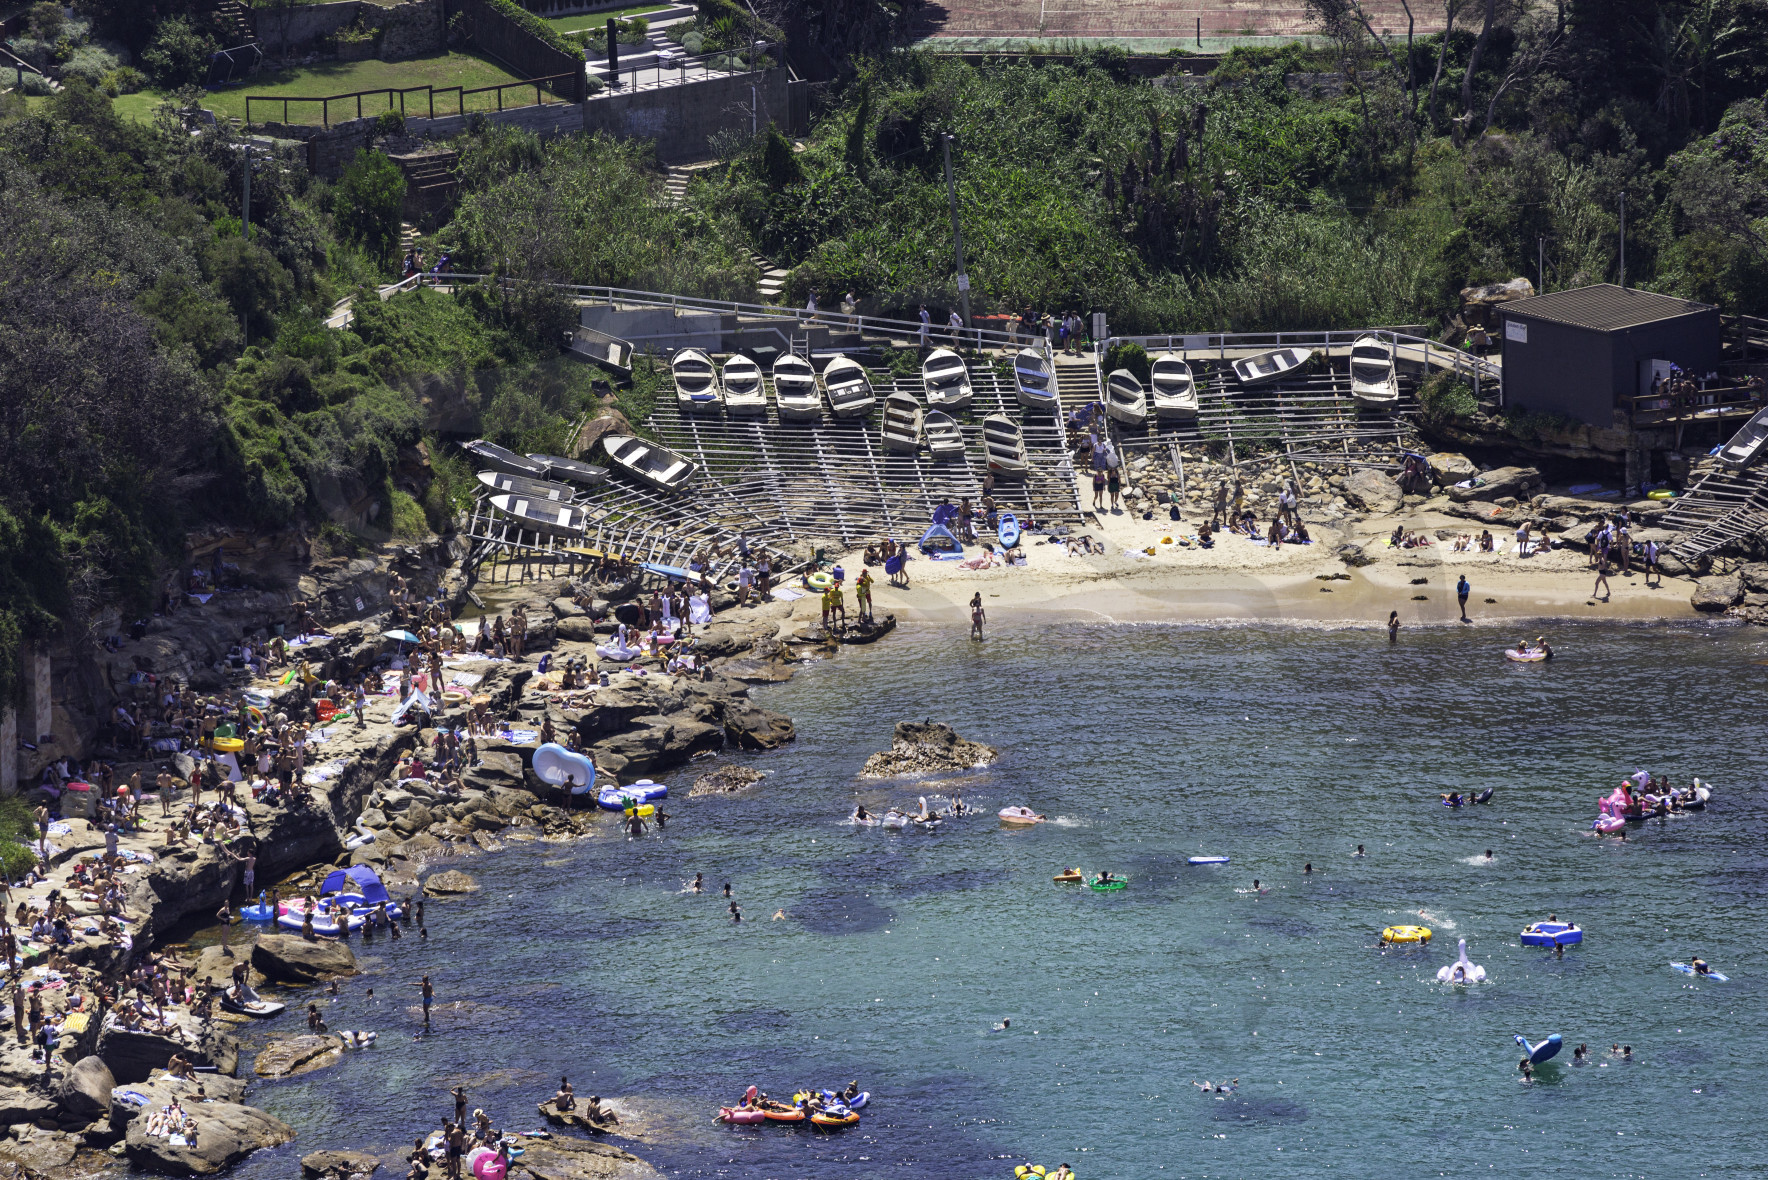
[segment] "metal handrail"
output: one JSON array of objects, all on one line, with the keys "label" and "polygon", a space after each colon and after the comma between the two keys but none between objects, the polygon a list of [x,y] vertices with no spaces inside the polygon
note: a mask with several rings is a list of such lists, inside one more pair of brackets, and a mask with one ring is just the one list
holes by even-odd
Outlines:
[{"label": "metal handrail", "polygon": [[[715,69],[711,64],[712,58],[733,56],[730,51],[715,51],[692,56],[671,56],[665,61],[660,57],[649,64],[630,67],[617,63],[611,81],[598,72],[592,75],[603,80],[607,88],[589,96],[591,101],[601,97],[715,80],[729,77],[760,73],[778,66],[758,67],[752,62],[741,68]],[[588,63],[592,71],[607,69],[607,63],[605,55],[600,60],[592,58]],[[697,67],[706,71],[705,77],[686,78],[686,71]],[[663,76],[666,72],[677,75],[673,81],[665,81]],[[643,77],[647,72],[653,76],[650,83],[646,84]]]},{"label": "metal handrail", "polygon": [[1164,334],[1137,336],[1114,335],[1105,343],[1135,343],[1145,348],[1173,349],[1190,352],[1216,351],[1219,360],[1226,362],[1226,351],[1251,348],[1274,349],[1290,346],[1330,347],[1353,344],[1356,338],[1367,335],[1383,337],[1395,346],[1422,347],[1428,359],[1431,352],[1439,352],[1454,358],[1453,367],[1457,373],[1465,373],[1473,379],[1477,394],[1481,380],[1502,384],[1502,370],[1499,365],[1459,348],[1391,327],[1373,327],[1350,330],[1327,330],[1248,333],[1211,332],[1187,334]]},{"label": "metal handrail", "polygon": [[[574,83],[578,76],[568,73],[472,88],[422,85],[410,87],[393,87],[375,88],[329,96],[294,96],[246,95],[246,124],[252,125],[251,111],[253,102],[282,104],[284,125],[289,123],[289,103],[322,103],[322,126],[329,127],[329,104],[334,101],[356,100],[356,119],[364,118],[362,99],[369,96],[387,96],[387,110],[394,110],[394,96],[398,95],[398,108],[402,116],[407,114],[405,95],[416,93],[428,95],[428,118],[436,119],[435,98],[437,94],[457,94],[456,114],[462,115],[470,113],[466,108],[466,96],[496,91],[498,100],[497,111],[504,110],[502,91],[506,89],[534,87],[536,97],[534,105],[547,105],[542,89],[558,83]],[[566,102],[570,100],[554,98],[553,102]]]}]

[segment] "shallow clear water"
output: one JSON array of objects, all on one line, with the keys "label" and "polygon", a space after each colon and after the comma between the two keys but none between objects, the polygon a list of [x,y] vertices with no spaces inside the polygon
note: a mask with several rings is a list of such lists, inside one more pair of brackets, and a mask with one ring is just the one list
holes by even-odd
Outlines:
[{"label": "shallow clear water", "polygon": [[[325,1146],[393,1149],[438,1122],[456,1080],[505,1127],[533,1126],[533,1103],[568,1072],[579,1092],[641,1097],[654,1142],[628,1145],[673,1177],[1010,1176],[1014,1162],[1072,1163],[1082,1177],[1485,1174],[1519,1166],[1544,1176],[1735,1174],[1761,1166],[1768,1022],[1762,1001],[1764,885],[1762,633],[1721,627],[1558,628],[1552,665],[1511,666],[1491,630],[1411,631],[1392,649],[1381,632],[1069,626],[1003,630],[979,647],[943,630],[911,629],[757,695],[799,725],[793,748],[748,759],[772,776],[744,796],[675,801],[663,836],[523,846],[465,863],[484,891],[430,908],[431,939],[370,948],[386,958],[328,1013],[332,1026],[381,1029],[379,1047],[310,1077],[254,1087],[254,1100],[297,1126],[301,1138],[242,1167],[248,1177],[287,1176],[293,1156]],[[930,785],[859,783],[853,774],[899,718],[938,718],[1003,749],[999,765],[963,776],[965,799],[985,810],[927,837],[843,825],[857,792],[873,809],[935,791]],[[709,1117],[753,1080],[774,1094],[856,1078],[877,1096],[861,1127],[841,1135],[714,1126]],[[1696,816],[1631,825],[1626,843],[1589,834],[1596,798],[1638,767],[1716,782],[1715,806]],[[1518,944],[1517,931],[1552,911],[1589,931],[1563,959]],[[1568,1043],[1532,1086],[1519,1083],[1514,1033]],[[1050,882],[1067,864],[1128,874],[1129,890],[1107,896]],[[1460,936],[1491,981],[1467,990],[1434,982]],[[414,1041],[413,979],[428,969],[441,1002],[434,1036]],[[1406,921],[1436,930],[1427,950],[1381,949],[1379,930]],[[1055,819],[1032,831],[1001,830],[992,812],[1025,802]],[[1733,980],[1698,985],[1667,966],[1699,952]],[[1449,811],[1438,792],[1498,787],[1492,806]],[[733,926],[715,889],[728,879],[746,919]],[[1230,1078],[1237,1094],[1205,1097],[1191,1081]],[[1188,867],[1193,854],[1231,854],[1229,866]],[[1632,1044],[1633,1062],[1603,1062],[1612,1042]],[[707,896],[681,892],[696,870],[707,874]],[[1593,1046],[1590,1065],[1570,1064],[1577,1042]]]}]

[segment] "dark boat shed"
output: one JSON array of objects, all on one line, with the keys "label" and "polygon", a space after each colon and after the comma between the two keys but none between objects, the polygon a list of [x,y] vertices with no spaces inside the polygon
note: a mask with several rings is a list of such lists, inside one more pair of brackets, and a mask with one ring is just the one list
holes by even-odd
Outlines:
[{"label": "dark boat shed", "polygon": [[1625,426],[1632,397],[1650,393],[1654,375],[1670,372],[1670,365],[1698,378],[1718,369],[1722,328],[1717,307],[1646,291],[1600,284],[1500,304],[1504,403],[1536,413],[1552,413],[1599,427]]}]

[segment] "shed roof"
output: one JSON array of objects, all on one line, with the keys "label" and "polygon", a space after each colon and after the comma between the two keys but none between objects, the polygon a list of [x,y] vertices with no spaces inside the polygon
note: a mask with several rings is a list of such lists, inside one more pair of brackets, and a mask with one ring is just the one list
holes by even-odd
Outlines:
[{"label": "shed roof", "polygon": [[1603,331],[1620,330],[1714,309],[1711,305],[1646,291],[1609,284],[1599,284],[1503,303],[1497,308],[1501,314],[1544,320],[1581,328]]}]

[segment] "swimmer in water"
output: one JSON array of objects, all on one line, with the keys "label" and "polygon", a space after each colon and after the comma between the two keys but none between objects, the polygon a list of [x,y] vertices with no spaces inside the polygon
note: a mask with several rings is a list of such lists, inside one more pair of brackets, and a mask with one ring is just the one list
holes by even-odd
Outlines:
[{"label": "swimmer in water", "polygon": [[1458,792],[1454,792],[1440,795],[1441,800],[1446,804],[1452,807],[1458,807],[1463,805],[1464,801],[1463,796]]},{"label": "swimmer in water", "polygon": [[864,822],[870,819],[870,816],[863,804],[857,804],[853,818],[858,821]]},{"label": "swimmer in water", "polygon": [[723,896],[728,899],[732,896],[732,885],[727,881],[723,886]]},{"label": "swimmer in water", "polygon": [[1694,957],[1691,961],[1691,966],[1695,974],[1700,975],[1707,975],[1711,974],[1711,968],[1701,957]]},{"label": "swimmer in water", "polygon": [[1005,1031],[1009,1029],[1010,1025],[1010,1018],[1003,1018],[1003,1021],[993,1027],[992,1031]]},{"label": "swimmer in water", "polygon": [[788,917],[783,909],[776,910],[776,913],[772,916],[772,920],[777,921],[782,920],[786,920]]},{"label": "swimmer in water", "polygon": [[1304,875],[1311,875],[1312,871],[1311,861],[1308,863],[1304,864]]},{"label": "swimmer in water", "polygon": [[731,918],[734,923],[740,923],[742,920],[741,912],[736,902],[732,901],[729,906],[729,911]]},{"label": "swimmer in water", "polygon": [[1364,845],[1359,844],[1353,854],[1354,857],[1363,857],[1366,855]]},{"label": "swimmer in water", "polygon": [[697,872],[691,887],[693,893],[697,894],[703,892],[703,874]]},{"label": "swimmer in water", "polygon": [[1519,1060],[1519,1068],[1524,1082],[1531,1082],[1533,1078],[1533,1070],[1531,1062],[1526,1056]]},{"label": "swimmer in water", "polygon": [[1266,891],[1261,885],[1259,880],[1255,879],[1252,884],[1252,891],[1261,895]]},{"label": "swimmer in water", "polygon": [[1587,1056],[1587,1045],[1580,1043],[1574,1051],[1574,1062],[1581,1064]]},{"label": "swimmer in water", "polygon": [[1489,849],[1485,851],[1484,858],[1488,862],[1494,860],[1494,851]]}]

